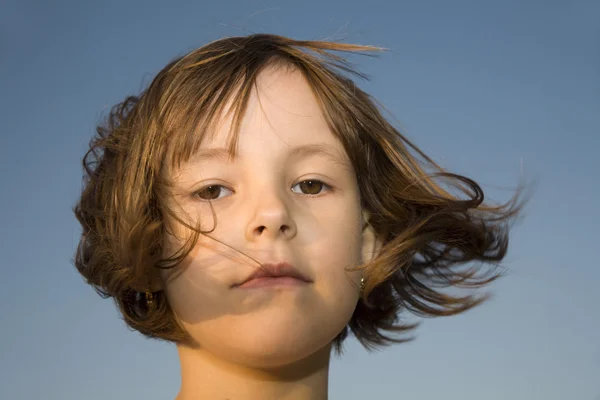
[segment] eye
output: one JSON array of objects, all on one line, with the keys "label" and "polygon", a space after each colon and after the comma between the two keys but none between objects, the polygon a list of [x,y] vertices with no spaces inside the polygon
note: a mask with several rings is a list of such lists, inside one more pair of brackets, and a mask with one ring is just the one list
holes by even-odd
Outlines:
[{"label": "eye", "polygon": [[210,185],[201,189],[193,194],[193,196],[201,199],[202,200],[215,200],[224,197],[223,193],[226,192],[232,193],[231,189],[228,189],[221,185]]},{"label": "eye", "polygon": [[317,195],[321,193],[326,190],[331,190],[331,187],[321,181],[313,179],[309,179],[311,180],[306,180],[298,183],[291,188],[294,193],[299,193],[293,188],[299,187],[301,191],[301,194],[312,195],[312,196]]}]

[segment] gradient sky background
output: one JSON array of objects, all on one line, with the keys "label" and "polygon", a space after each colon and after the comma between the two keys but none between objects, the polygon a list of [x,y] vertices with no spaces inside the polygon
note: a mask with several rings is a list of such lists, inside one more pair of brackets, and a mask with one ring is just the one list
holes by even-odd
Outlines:
[{"label": "gradient sky background", "polygon": [[600,183],[600,1],[291,1],[287,0],[213,1],[0,1],[0,104],[1,122],[0,171],[2,182],[0,240],[2,275],[0,282],[0,399],[173,399],[179,388],[179,367],[175,346],[146,339],[126,329],[111,300],[102,300],[80,277],[71,262],[80,231],[71,209],[78,197],[82,174],[80,160],[98,122],[113,104],[142,89],[169,60],[217,38],[261,32],[282,34],[300,39],[334,39],[389,48],[380,58],[350,57],[373,81],[358,84],[385,104],[407,136],[446,168],[479,180],[492,199],[507,200],[521,178],[537,184],[524,219],[514,228],[511,249],[505,263],[509,275],[493,286],[494,299],[463,316],[424,321],[414,342],[370,354],[353,339],[347,342],[345,355],[331,364],[330,399],[493,400],[507,399],[600,400],[600,336],[598,238]]}]

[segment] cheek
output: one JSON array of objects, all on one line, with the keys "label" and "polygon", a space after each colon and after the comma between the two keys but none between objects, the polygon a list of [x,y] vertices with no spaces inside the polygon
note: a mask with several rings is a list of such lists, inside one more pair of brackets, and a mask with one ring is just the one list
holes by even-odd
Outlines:
[{"label": "cheek", "polygon": [[180,221],[193,227],[198,228],[203,232],[208,232],[213,230],[215,225],[214,215],[209,206],[201,204],[190,200],[179,203],[173,201],[166,203],[170,210],[176,216],[167,218],[165,222],[168,230],[173,236],[167,237],[167,244],[175,245],[176,240],[180,242],[188,238],[194,232]]},{"label": "cheek", "polygon": [[[232,249],[225,247],[201,234],[196,244],[189,254],[177,267],[163,272],[163,280],[165,284],[165,291],[171,307],[180,321],[184,325],[195,325],[203,321],[212,320],[222,315],[226,315],[237,307],[231,295],[230,287],[236,278],[240,277],[240,269],[248,270],[252,267],[244,264],[248,262]],[[178,250],[183,244],[180,240],[170,237],[166,242],[166,247],[172,252]]]},{"label": "cheek", "polygon": [[[212,252],[205,251],[202,256],[198,256],[198,251],[194,250],[187,259],[176,268],[165,274],[165,291],[170,305],[180,322],[184,325],[195,325],[201,322],[214,319],[231,311],[233,306],[228,295],[229,283],[225,278],[232,275],[225,272],[227,268],[231,269],[231,263],[222,263],[222,258]],[[193,253],[197,257],[192,257]]]},{"label": "cheek", "polygon": [[310,250],[305,253],[310,255],[310,263],[314,269],[316,289],[328,307],[327,312],[334,318],[339,318],[338,323],[344,325],[349,319],[353,312],[359,297],[358,289],[361,275],[361,271],[347,271],[348,268],[356,267],[360,264],[362,239],[361,234],[361,223],[360,214],[346,213],[345,217],[330,222],[322,240],[316,241]]}]

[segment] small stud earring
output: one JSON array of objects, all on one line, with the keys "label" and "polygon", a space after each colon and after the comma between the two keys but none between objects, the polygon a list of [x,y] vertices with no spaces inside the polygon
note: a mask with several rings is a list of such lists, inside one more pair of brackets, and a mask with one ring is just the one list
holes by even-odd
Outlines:
[{"label": "small stud earring", "polygon": [[145,294],[146,302],[148,307],[150,308],[153,304],[153,296],[152,292],[148,291],[146,291]]},{"label": "small stud earring", "polygon": [[365,284],[365,280],[364,277],[361,277],[360,286],[360,291],[361,295],[364,289]]}]

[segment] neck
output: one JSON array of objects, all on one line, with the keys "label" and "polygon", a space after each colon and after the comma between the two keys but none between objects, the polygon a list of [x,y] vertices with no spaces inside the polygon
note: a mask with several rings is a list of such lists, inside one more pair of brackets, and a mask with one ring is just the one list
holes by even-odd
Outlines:
[{"label": "neck", "polygon": [[187,400],[203,398],[217,399],[272,400],[327,400],[329,363],[331,345],[327,346],[308,357],[290,364],[273,368],[255,368],[231,362],[218,358],[202,349],[178,345],[178,349],[181,365],[181,374],[182,378],[181,389],[176,400]]}]

